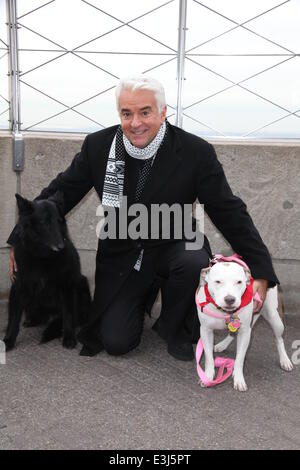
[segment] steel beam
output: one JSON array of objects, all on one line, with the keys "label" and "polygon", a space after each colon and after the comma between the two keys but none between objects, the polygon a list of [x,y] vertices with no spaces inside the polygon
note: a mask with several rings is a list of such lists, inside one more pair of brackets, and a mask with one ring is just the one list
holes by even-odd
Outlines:
[{"label": "steel beam", "polygon": [[18,35],[17,12],[16,0],[6,0],[7,4],[9,48],[9,66],[10,88],[10,96],[11,100],[10,105],[10,128],[12,132],[14,140],[13,157],[13,167],[14,171],[19,172],[23,170],[24,164],[24,160],[23,137],[20,130],[21,123],[20,118],[20,89],[19,76],[20,72],[19,68],[18,45]]},{"label": "steel beam", "polygon": [[185,53],[186,26],[187,6],[187,0],[179,0],[179,16],[178,39],[177,62],[177,96],[176,119],[175,123],[177,127],[182,127],[183,119],[182,96],[183,90],[183,84],[185,79],[184,75]]}]

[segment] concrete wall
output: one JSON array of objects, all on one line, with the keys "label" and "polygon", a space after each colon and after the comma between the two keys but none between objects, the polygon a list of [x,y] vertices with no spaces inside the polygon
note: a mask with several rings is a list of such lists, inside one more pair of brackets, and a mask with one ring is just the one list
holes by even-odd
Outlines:
[{"label": "concrete wall", "polygon": [[[270,250],[283,289],[286,308],[289,312],[296,312],[299,305],[298,293],[300,284],[300,142],[282,143],[231,143],[217,141],[214,145],[233,191],[245,201],[257,227]],[[14,193],[20,190],[25,197],[34,198],[58,172],[64,170],[73,157],[80,149],[83,139],[82,135],[28,134],[24,135],[25,161],[24,171],[18,176],[12,171],[12,140],[9,133],[0,133],[0,195],[1,199],[0,214],[0,296],[6,296],[9,288],[8,263],[8,249],[5,242],[15,222],[15,210]],[[92,190],[68,217],[69,228],[73,240],[81,255],[83,272],[88,276],[93,289],[93,280],[95,261],[96,239],[95,228],[98,220],[95,215],[98,199]],[[205,230],[211,242],[213,251],[226,253],[230,248],[208,219],[205,220]]]}]

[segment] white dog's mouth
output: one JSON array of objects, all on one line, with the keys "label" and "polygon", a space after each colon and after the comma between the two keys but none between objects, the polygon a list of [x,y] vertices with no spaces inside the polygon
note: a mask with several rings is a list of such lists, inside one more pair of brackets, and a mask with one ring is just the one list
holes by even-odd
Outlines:
[{"label": "white dog's mouth", "polygon": [[239,308],[238,306],[231,306],[233,307],[225,306],[221,306],[223,307],[219,307],[223,310],[227,312],[233,312]]}]

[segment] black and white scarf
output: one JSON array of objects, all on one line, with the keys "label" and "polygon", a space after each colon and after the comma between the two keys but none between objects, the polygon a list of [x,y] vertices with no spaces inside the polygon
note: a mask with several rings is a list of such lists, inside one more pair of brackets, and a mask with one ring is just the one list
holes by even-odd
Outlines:
[{"label": "black and white scarf", "polygon": [[[125,150],[130,157],[145,161],[145,162],[138,180],[135,197],[135,202],[138,202],[147,178],[149,174],[158,150],[164,139],[167,127],[165,120],[161,126],[155,138],[144,148],[138,148],[132,145],[123,132],[120,125],[117,130],[116,134],[112,142],[109,153],[104,181],[102,200],[102,205],[105,206],[120,208],[122,202],[124,182],[125,164]],[[134,269],[139,270],[141,265],[143,251],[142,249]]]}]

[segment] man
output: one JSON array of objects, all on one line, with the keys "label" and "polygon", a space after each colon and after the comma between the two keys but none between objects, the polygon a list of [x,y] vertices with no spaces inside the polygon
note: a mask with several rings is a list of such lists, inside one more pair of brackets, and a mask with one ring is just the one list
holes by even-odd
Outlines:
[{"label": "man", "polygon": [[[114,126],[87,136],[79,153],[65,172],[59,174],[41,194],[38,199],[47,198],[58,189],[63,191],[65,198],[65,213],[72,209],[93,186],[104,206],[113,207],[119,215],[126,195],[129,209],[135,203],[143,204],[150,215],[152,206],[159,204],[177,205],[181,208],[194,203],[197,197],[211,219],[237,253],[241,255],[250,268],[254,279],[254,292],[258,291],[264,301],[267,287],[278,283],[269,253],[251,219],[243,202],[232,193],[212,145],[197,137],[169,124],[166,120],[166,104],[164,90],[159,82],[143,75],[121,80],[116,90],[117,105],[122,126]],[[163,221],[158,228],[159,237],[108,237],[99,241],[96,262],[95,287],[92,315],[90,321],[79,334],[79,339],[83,344],[81,355],[93,355],[104,349],[111,354],[123,354],[139,345],[142,332],[144,315],[151,293],[156,292],[159,285],[162,289],[162,308],[159,320],[155,323],[154,328],[167,342],[168,352],[179,360],[193,360],[192,342],[199,329],[193,298],[199,281],[200,270],[208,265],[211,254],[209,243],[205,236],[203,245],[188,249],[184,235],[179,239],[174,236],[175,225],[171,222],[171,236],[167,239],[162,236]],[[11,267],[15,263],[12,250]],[[13,245],[13,235],[7,242]]]}]

